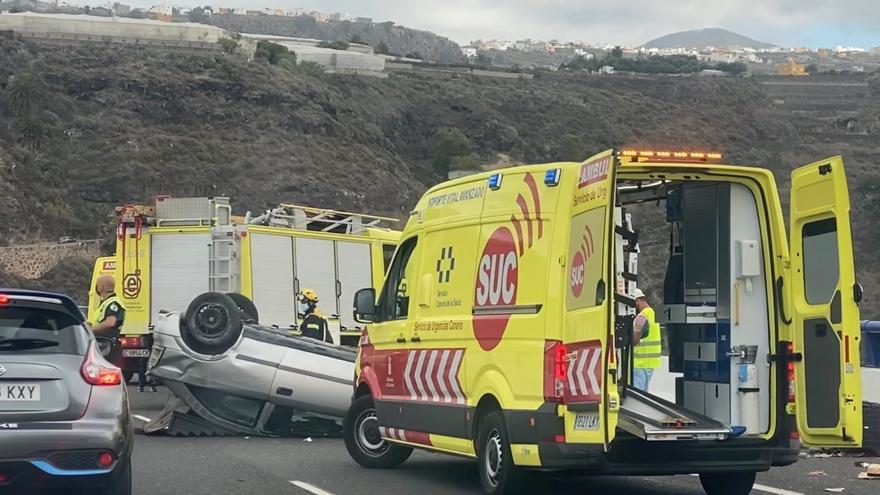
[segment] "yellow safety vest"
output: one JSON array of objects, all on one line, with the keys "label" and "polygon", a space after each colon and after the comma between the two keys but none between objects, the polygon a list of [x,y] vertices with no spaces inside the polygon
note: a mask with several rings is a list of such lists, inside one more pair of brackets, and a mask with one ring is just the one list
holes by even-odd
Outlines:
[{"label": "yellow safety vest", "polygon": [[[115,294],[102,301],[97,310],[96,323],[101,322],[106,318],[106,312],[109,307],[112,303],[116,303],[124,312],[125,309],[118,297]],[[121,332],[121,326],[122,322],[117,322],[117,327]]]},{"label": "yellow safety vest", "polygon": [[661,327],[656,321],[653,308],[647,307],[638,315],[643,317],[647,320],[649,329],[647,337],[644,337],[634,348],[634,367],[638,368],[655,369],[660,367],[662,354],[662,344]]}]

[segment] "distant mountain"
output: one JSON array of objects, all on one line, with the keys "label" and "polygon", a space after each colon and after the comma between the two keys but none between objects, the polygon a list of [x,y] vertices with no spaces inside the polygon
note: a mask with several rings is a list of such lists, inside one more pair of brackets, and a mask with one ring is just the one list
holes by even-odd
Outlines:
[{"label": "distant mountain", "polygon": [[758,49],[775,47],[776,45],[760,41],[720,28],[706,28],[698,30],[692,30],[668,34],[650,41],[644,44],[644,48],[694,48],[701,49],[707,47],[744,47]]}]

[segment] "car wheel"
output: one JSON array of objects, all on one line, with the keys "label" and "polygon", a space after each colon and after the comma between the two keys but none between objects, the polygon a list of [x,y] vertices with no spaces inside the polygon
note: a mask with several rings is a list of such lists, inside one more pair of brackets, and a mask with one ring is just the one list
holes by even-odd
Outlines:
[{"label": "car wheel", "polygon": [[756,472],[738,472],[736,473],[702,473],[699,475],[701,484],[707,495],[746,495],[751,493],[756,477]]},{"label": "car wheel", "polygon": [[123,377],[126,384],[130,383],[134,375],[134,371],[123,370]]},{"label": "car wheel", "polygon": [[187,344],[197,352],[205,354],[220,354],[229,349],[238,339],[242,330],[242,312],[231,297],[225,294],[214,292],[209,292],[197,296],[190,304],[185,315],[185,325],[181,325],[181,332]]},{"label": "car wheel", "polygon": [[483,416],[480,422],[478,437],[478,453],[480,481],[485,493],[495,495],[515,493],[515,490],[519,489],[524,478],[522,469],[514,465],[507,430],[501,412],[496,410],[490,412]]},{"label": "car wheel", "polygon": [[117,468],[117,471],[113,474],[114,479],[111,485],[104,487],[98,492],[89,490],[82,492],[85,495],[85,493],[92,494],[97,493],[101,495],[131,495],[132,491],[132,483],[131,462],[127,461],[125,464]]},{"label": "car wheel", "polygon": [[364,395],[354,400],[349,408],[343,423],[343,432],[345,445],[351,457],[363,467],[375,469],[390,469],[398,466],[407,460],[412,453],[413,448],[393,444],[382,439],[372,396]]},{"label": "car wheel", "polygon": [[241,311],[242,320],[245,322],[259,324],[259,316],[257,308],[249,298],[239,293],[230,292],[225,294],[232,299]]}]

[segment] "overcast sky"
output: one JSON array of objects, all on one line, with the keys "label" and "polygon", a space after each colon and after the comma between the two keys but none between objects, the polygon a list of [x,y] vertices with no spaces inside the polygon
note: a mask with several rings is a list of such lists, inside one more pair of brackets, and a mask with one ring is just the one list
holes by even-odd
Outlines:
[{"label": "overcast sky", "polygon": [[[756,39],[784,46],[832,47],[838,45],[870,47],[880,45],[880,0],[382,0],[206,0],[211,4],[254,8],[277,7],[288,9],[298,7],[325,12],[341,12],[356,16],[367,16],[379,21],[389,20],[408,27],[432,31],[462,43],[477,39],[558,39],[637,46],[658,36],[672,32],[705,27],[722,27]],[[177,0],[184,4],[199,4],[199,0]]]}]

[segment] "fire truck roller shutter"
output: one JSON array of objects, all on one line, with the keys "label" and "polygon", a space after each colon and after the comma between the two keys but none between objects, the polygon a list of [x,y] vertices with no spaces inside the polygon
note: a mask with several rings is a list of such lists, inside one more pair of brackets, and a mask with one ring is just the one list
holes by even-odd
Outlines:
[{"label": "fire truck roller shutter", "polygon": [[155,321],[160,310],[183,312],[187,308],[187,304],[197,296],[209,290],[209,252],[211,240],[210,233],[195,233],[156,234],[151,236],[151,274],[150,279],[151,321]]}]

